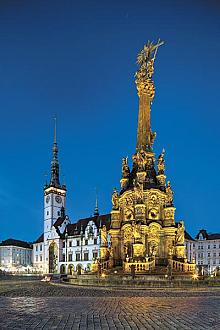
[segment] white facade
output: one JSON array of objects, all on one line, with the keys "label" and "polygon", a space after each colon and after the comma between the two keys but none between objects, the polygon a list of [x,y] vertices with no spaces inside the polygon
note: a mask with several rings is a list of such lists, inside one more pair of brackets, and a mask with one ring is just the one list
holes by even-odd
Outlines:
[{"label": "white facade", "polygon": [[9,239],[10,240],[3,241],[0,246],[0,265],[2,270],[10,271],[14,271],[20,267],[31,267],[32,263],[32,248],[29,246],[30,247],[21,246],[25,242],[19,243],[20,241]]},{"label": "white facade", "polygon": [[100,247],[99,228],[101,225],[101,221],[109,221],[109,215],[99,217],[97,203],[95,211],[94,217],[79,220],[76,224],[71,224],[69,218],[65,215],[66,199],[66,187],[60,184],[59,175],[58,148],[56,140],[56,124],[55,126],[53,149],[53,157],[51,163],[51,174],[50,183],[45,186],[44,191],[44,231],[40,238],[33,244],[33,266],[36,271],[40,273],[71,273],[79,268],[85,271],[90,269],[93,259],[98,258],[100,253]]},{"label": "white facade", "polygon": [[186,245],[187,257],[190,262],[190,259],[194,258],[197,268],[203,275],[207,275],[216,274],[216,273],[220,267],[220,234],[208,234],[205,229],[200,231],[194,240],[186,240]]}]

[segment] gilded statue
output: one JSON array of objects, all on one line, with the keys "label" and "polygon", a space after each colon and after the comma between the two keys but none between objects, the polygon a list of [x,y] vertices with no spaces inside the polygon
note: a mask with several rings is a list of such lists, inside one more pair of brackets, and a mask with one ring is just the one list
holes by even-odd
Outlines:
[{"label": "gilded statue", "polygon": [[135,198],[137,203],[143,203],[143,183],[137,182],[139,181],[134,180],[134,183],[135,187],[134,185]]},{"label": "gilded statue", "polygon": [[113,210],[118,210],[119,208],[119,195],[115,187],[112,195],[112,200]]},{"label": "gilded statue", "polygon": [[167,182],[166,193],[166,202],[167,206],[169,206],[173,205],[173,193],[170,183],[170,181]]},{"label": "gilded statue", "polygon": [[154,63],[157,51],[159,46],[161,46],[164,42],[159,39],[157,43],[155,44],[149,41],[145,44],[143,48],[140,52],[137,57],[137,63],[140,67],[138,71],[137,71],[135,75],[136,79],[136,83],[139,95],[143,92],[148,94],[152,102],[152,100],[155,92],[154,85],[152,79],[151,79],[154,72]]},{"label": "gilded statue", "polygon": [[122,160],[122,177],[124,178],[128,178],[130,173],[130,170],[128,164],[128,157],[123,157]]},{"label": "gilded statue", "polygon": [[185,232],[184,226],[184,222],[182,221],[181,220],[178,224],[177,232],[176,237],[176,245],[183,245],[184,243],[184,230]]},{"label": "gilded statue", "polygon": [[151,60],[155,61],[156,54],[158,47],[164,44],[164,42],[159,39],[157,43],[154,46],[153,42],[148,41],[144,46],[142,50],[140,52],[137,57],[137,63],[141,68],[144,64],[145,65]]},{"label": "gilded statue", "polygon": [[159,155],[158,160],[158,166],[157,164],[158,171],[158,175],[164,174],[165,170],[165,163],[164,158],[165,150],[163,149],[161,154]]},{"label": "gilded statue", "polygon": [[107,229],[105,225],[103,225],[103,227],[101,229],[101,246],[106,246],[108,245],[107,234]]}]

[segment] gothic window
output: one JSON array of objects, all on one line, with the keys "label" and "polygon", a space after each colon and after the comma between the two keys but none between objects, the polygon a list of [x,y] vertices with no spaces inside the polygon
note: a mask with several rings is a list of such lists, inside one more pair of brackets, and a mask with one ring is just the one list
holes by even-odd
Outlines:
[{"label": "gothic window", "polygon": [[84,255],[84,261],[88,261],[89,260],[89,256],[88,252],[85,252]]}]

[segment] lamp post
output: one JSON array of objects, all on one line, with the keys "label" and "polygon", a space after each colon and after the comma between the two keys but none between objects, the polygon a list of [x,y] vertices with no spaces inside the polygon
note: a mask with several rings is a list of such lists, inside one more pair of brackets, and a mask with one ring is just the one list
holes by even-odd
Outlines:
[{"label": "lamp post", "polygon": [[66,268],[66,274],[68,274],[68,266],[67,251],[67,246],[68,234],[66,230],[65,235],[65,251],[66,249],[65,254]]}]

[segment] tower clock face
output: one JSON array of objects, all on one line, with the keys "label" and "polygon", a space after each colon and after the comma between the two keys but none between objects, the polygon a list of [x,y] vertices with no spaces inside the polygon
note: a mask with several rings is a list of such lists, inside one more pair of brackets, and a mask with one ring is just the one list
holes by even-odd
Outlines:
[{"label": "tower clock face", "polygon": [[55,199],[55,200],[57,203],[61,203],[62,202],[62,198],[60,196],[56,196]]},{"label": "tower clock face", "polygon": [[46,198],[46,203],[49,203],[50,199],[50,198],[49,194]]}]

